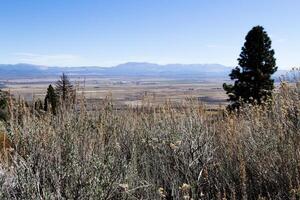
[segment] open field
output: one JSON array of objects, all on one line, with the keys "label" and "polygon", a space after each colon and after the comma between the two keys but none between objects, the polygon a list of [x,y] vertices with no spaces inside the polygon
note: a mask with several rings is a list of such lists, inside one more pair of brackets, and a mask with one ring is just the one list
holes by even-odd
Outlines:
[{"label": "open field", "polygon": [[[86,78],[76,77],[71,77],[72,82],[76,87],[79,95],[84,94],[84,95],[88,101],[95,103],[101,99],[103,99],[107,96],[111,96],[116,104],[120,106],[127,105],[140,105],[145,98],[149,99],[152,103],[157,104],[163,103],[167,100],[178,103],[187,98],[195,98],[205,103],[210,107],[213,107],[226,104],[226,95],[222,87],[223,82],[227,80],[192,78],[194,79],[172,78],[154,78],[144,77],[140,78],[134,77],[103,77],[91,76]],[[55,81],[60,77],[46,77],[42,78],[34,78],[3,80],[4,83],[9,91],[16,96],[20,96],[25,98],[25,100],[30,101],[33,99],[43,99],[49,84],[55,84]]]}]

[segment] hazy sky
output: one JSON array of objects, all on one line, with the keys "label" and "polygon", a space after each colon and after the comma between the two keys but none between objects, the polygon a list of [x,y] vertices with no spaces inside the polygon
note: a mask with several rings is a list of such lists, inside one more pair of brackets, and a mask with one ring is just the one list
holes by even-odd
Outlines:
[{"label": "hazy sky", "polygon": [[272,39],[278,66],[285,68],[300,66],[300,0],[0,0],[0,63],[31,63],[35,64],[68,66],[89,65],[109,66],[129,61],[162,63],[217,63],[235,66],[246,34],[254,25],[263,25]]}]

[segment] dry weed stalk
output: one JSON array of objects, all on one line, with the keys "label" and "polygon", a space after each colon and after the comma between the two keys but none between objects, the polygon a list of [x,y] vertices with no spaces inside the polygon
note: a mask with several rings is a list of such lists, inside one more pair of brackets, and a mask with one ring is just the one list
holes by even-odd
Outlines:
[{"label": "dry weed stalk", "polygon": [[190,101],[184,102],[182,106],[173,107],[168,101],[165,106],[155,106],[149,103],[138,108],[131,108],[121,111],[115,110],[109,98],[95,110],[88,111],[84,100],[78,102],[78,106],[68,110],[61,108],[55,117],[49,113],[39,113],[30,111],[29,107],[22,101],[10,102],[11,119],[6,127],[10,140],[14,143],[16,153],[12,157],[11,167],[3,168],[1,178],[2,186],[0,192],[1,199],[278,199],[299,198],[300,146],[300,123],[299,84],[292,86],[281,84],[278,94],[274,95],[272,103],[267,103],[263,106],[246,106],[238,113],[228,113],[221,111],[213,114],[205,109],[204,105]]}]

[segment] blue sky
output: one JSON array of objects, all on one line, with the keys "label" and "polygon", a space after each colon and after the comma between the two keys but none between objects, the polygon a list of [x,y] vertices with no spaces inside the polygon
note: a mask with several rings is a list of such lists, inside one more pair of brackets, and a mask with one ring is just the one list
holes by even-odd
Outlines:
[{"label": "blue sky", "polygon": [[254,25],[263,25],[273,41],[273,47],[276,53],[277,63],[281,68],[288,68],[300,66],[300,0],[180,0],[0,0],[0,63],[29,63],[47,65],[74,66],[87,65],[110,66],[125,62],[153,62],[162,64],[171,63],[218,63],[226,65],[235,66],[246,34]]}]

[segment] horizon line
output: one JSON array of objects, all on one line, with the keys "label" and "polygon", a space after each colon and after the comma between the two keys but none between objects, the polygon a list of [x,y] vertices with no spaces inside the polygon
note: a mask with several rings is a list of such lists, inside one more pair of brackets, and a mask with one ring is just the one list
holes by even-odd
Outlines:
[{"label": "horizon line", "polygon": [[[156,62],[138,61],[129,61],[127,62],[123,62],[113,65],[108,66],[94,65],[54,65],[27,63],[23,62],[25,63],[20,62],[18,63],[0,63],[0,65],[28,65],[40,67],[53,68],[57,67],[58,68],[71,68],[90,67],[109,68],[111,68],[116,67],[120,65],[131,64],[151,64],[163,66],[172,65],[219,65],[230,68],[234,68],[238,66],[239,65],[226,65],[218,63],[176,63],[178,62],[170,63],[160,63]],[[288,68],[280,66],[276,66],[278,67],[278,70],[291,70],[296,67],[288,67]]]}]

